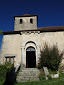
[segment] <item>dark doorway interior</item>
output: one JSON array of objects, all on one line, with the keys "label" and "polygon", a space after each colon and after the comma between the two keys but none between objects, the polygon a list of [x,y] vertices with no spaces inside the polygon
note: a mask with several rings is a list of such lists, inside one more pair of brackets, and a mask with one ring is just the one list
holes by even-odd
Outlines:
[{"label": "dark doorway interior", "polygon": [[31,47],[27,49],[26,52],[26,67],[28,68],[32,68],[36,67],[36,62],[35,49],[32,47]]}]

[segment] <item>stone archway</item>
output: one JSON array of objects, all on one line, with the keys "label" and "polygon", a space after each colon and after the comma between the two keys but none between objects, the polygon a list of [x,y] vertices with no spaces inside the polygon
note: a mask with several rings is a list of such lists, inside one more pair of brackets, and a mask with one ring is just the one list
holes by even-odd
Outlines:
[{"label": "stone archway", "polygon": [[39,42],[34,41],[36,40],[28,39],[30,40],[26,40],[23,44],[22,42],[21,51],[21,64],[23,68],[26,67],[27,67],[26,64],[26,49],[31,46],[34,48],[35,48],[35,52],[36,60],[36,66],[38,66],[39,59],[40,55],[40,47],[38,43]]},{"label": "stone archway", "polygon": [[26,51],[26,68],[32,68],[36,67],[36,52],[34,47],[31,46],[27,48]]}]

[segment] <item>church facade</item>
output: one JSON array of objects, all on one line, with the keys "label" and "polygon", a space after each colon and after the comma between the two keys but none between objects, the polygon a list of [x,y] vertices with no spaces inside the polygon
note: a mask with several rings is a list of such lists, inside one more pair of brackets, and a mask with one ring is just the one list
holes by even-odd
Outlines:
[{"label": "church facade", "polygon": [[[43,27],[37,28],[37,24],[38,16],[36,15],[24,15],[22,16],[14,16],[15,23],[14,24],[14,31],[7,32],[3,32],[4,34],[2,42],[1,50],[1,54],[0,61],[1,59],[1,64],[5,64],[4,63],[9,61],[16,66],[19,64],[21,64],[21,67],[29,68],[33,68],[37,66],[38,66],[40,55],[40,51],[44,46],[45,42],[46,43],[51,46],[58,44],[57,45],[60,51],[63,51],[64,49],[64,26],[52,27]],[[62,59],[62,64],[64,64],[64,59]]]}]

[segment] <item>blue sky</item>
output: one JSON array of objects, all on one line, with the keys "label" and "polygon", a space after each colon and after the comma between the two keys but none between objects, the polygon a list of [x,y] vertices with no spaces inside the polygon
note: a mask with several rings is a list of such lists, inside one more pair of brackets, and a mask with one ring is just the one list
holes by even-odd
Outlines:
[{"label": "blue sky", "polygon": [[[64,26],[64,0],[0,0],[0,30],[5,31],[13,31],[14,29],[14,20],[13,16],[20,15],[29,14],[33,14],[31,15],[36,14],[38,15],[38,27],[42,27],[53,26]],[[1,48],[2,36],[4,35],[0,35],[0,50]]]}]

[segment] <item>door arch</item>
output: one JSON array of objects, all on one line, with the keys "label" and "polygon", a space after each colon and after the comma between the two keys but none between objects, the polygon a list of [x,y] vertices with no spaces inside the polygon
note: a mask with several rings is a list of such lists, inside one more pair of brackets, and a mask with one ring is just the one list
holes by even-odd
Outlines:
[{"label": "door arch", "polygon": [[36,67],[36,51],[34,47],[30,46],[26,49],[26,68],[32,68]]}]

